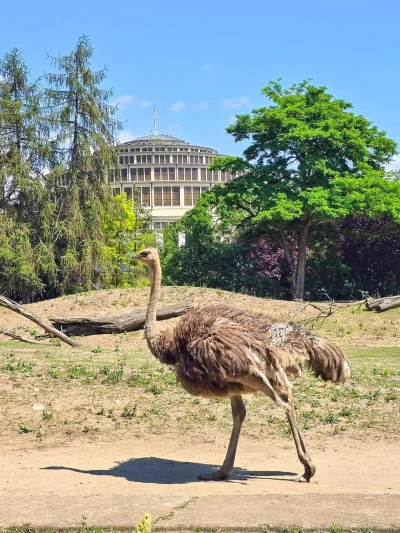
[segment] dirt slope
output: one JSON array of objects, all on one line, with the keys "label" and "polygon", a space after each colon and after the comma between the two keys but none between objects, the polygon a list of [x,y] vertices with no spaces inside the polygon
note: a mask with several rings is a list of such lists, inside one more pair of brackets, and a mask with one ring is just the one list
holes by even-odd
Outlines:
[{"label": "dirt slope", "polygon": [[[326,320],[320,330],[320,335],[333,340],[344,346],[400,346],[400,308],[380,314],[365,311],[362,306],[353,306],[340,310]],[[62,317],[117,314],[133,308],[146,306],[149,291],[148,287],[97,291],[70,296],[66,296],[29,305],[28,308],[45,318],[55,316]],[[163,287],[159,305],[164,305],[188,299],[197,304],[208,302],[223,303],[244,309],[266,313],[282,321],[304,321],[309,317],[316,316],[317,311],[310,307],[299,313],[303,305],[293,302],[259,298],[220,290],[192,287]],[[27,326],[29,330],[38,329],[34,324],[7,310],[0,308],[0,327]],[[85,338],[82,342],[88,346],[100,345],[105,348],[114,345],[115,339],[111,334]],[[134,341],[135,347],[145,346],[144,340],[133,334],[125,334],[120,336],[121,347]],[[164,323],[168,326],[172,324],[173,320]],[[0,335],[0,342],[6,339]]]}]

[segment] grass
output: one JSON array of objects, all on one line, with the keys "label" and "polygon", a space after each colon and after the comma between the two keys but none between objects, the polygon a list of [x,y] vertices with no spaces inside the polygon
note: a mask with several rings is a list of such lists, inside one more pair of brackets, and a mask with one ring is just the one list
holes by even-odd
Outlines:
[{"label": "grass", "polygon": [[[20,343],[0,343],[0,378],[5,385],[0,390],[0,416],[3,422],[2,435],[18,435],[22,438],[35,438],[35,431],[40,433],[41,441],[68,441],[84,433],[94,437],[114,434],[115,438],[126,434],[165,433],[197,432],[208,427],[213,432],[230,433],[232,420],[228,401],[202,399],[190,396],[176,384],[174,372],[168,367],[160,364],[144,349],[128,350],[122,347],[117,354],[113,348],[94,353],[90,350],[81,350],[72,356],[69,347],[45,347],[33,350]],[[400,348],[363,348],[351,347],[346,350],[352,363],[352,377],[344,387],[324,382],[307,373],[293,385],[294,395],[300,427],[311,437],[346,435],[363,439],[367,433],[370,437],[389,438],[400,430]],[[292,438],[284,413],[263,395],[246,397],[247,415],[243,430],[246,435],[257,439],[263,436]],[[39,401],[44,407],[42,412],[35,412],[31,406]]]},{"label": "grass", "polygon": [[[378,533],[368,528],[345,530],[338,525],[334,525],[329,529],[319,530],[308,530],[287,528],[279,530],[266,528],[262,530],[265,533],[343,533],[347,532],[352,533]],[[26,526],[24,527],[0,528],[0,533],[60,533],[65,532],[65,529],[36,529],[30,526]],[[84,525],[79,529],[73,529],[67,530],[73,533],[125,533],[126,530],[121,530],[110,528],[105,529]],[[197,528],[194,530],[190,530],[198,533],[216,533],[212,530],[208,529]],[[244,529],[239,532],[235,529],[235,533],[250,533],[251,530]],[[233,533],[232,531],[219,529],[217,533]],[[162,519],[168,518],[172,517],[175,513],[172,511]],[[153,526],[151,530],[158,531],[157,526]],[[182,531],[176,533],[186,533],[188,532]],[[178,506],[175,510],[179,510]],[[392,531],[395,533],[396,529]]]}]

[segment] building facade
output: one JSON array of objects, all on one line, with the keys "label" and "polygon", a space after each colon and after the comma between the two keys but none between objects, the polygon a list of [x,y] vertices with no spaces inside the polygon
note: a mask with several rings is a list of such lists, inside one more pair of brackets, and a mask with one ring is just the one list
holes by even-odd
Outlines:
[{"label": "building facade", "polygon": [[112,170],[110,176],[110,184],[114,195],[126,192],[128,199],[132,199],[136,187],[141,203],[151,209],[155,229],[165,229],[166,225],[178,219],[195,205],[200,195],[216,184],[231,181],[234,177],[230,172],[216,171],[209,170],[209,166],[219,154],[214,149],[190,144],[185,141],[173,136],[154,133],[125,143],[118,147],[119,155],[119,169]]}]

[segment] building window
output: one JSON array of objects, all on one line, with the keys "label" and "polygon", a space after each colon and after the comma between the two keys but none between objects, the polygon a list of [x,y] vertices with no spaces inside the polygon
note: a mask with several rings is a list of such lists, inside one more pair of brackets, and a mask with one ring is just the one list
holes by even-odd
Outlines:
[{"label": "building window", "polygon": [[193,187],[193,205],[195,205],[200,195],[200,187]]},{"label": "building window", "polygon": [[125,156],[124,158],[124,162],[127,166],[129,163],[129,156]]},{"label": "building window", "polygon": [[162,187],[154,187],[153,191],[154,193],[154,206],[162,206]]},{"label": "building window", "polygon": [[178,156],[177,155],[173,155],[173,163],[178,163]]},{"label": "building window", "polygon": [[170,155],[165,155],[165,163],[169,164],[170,162]]},{"label": "building window", "polygon": [[109,175],[109,180],[110,182],[114,182],[115,180],[115,170],[113,169],[111,169]]},{"label": "building window", "polygon": [[207,187],[200,187],[194,186],[196,187],[185,186],[184,189],[184,205],[187,206],[191,206],[195,205],[200,195],[204,192],[208,191],[210,189]]},{"label": "building window", "polygon": [[199,164],[203,164],[203,156],[199,156],[198,158],[199,160]]},{"label": "building window", "polygon": [[164,167],[162,168],[161,169],[161,179],[166,181],[168,180],[168,169]]},{"label": "building window", "polygon": [[120,188],[113,188],[112,191],[113,196],[120,195]]},{"label": "building window", "polygon": [[130,168],[130,181],[133,182],[137,181],[137,173],[136,168]]},{"label": "building window", "polygon": [[180,187],[173,186],[171,189],[172,189],[172,205],[175,206],[179,206],[180,204]]},{"label": "building window", "polygon": [[154,157],[154,162],[158,164],[159,162],[160,164],[160,156],[159,154],[155,154]]},{"label": "building window", "polygon": [[206,177],[207,169],[205,168],[201,168],[201,181],[206,181]]},{"label": "building window", "polygon": [[124,161],[123,156],[119,156],[119,164],[123,164]]},{"label": "building window", "polygon": [[163,187],[163,196],[162,205],[165,206],[171,206],[171,187]]},{"label": "building window", "polygon": [[151,164],[152,162],[152,155],[150,154],[146,156],[146,162]]},{"label": "building window", "polygon": [[124,169],[121,169],[121,180],[124,181],[128,181],[127,169],[126,168],[122,168]]},{"label": "building window", "polygon": [[192,187],[185,186],[184,189],[184,205],[187,206],[192,206]]},{"label": "building window", "polygon": [[221,171],[221,182],[225,182],[226,180],[226,175],[225,171]]},{"label": "building window", "polygon": [[145,168],[145,181],[151,181],[151,168]]},{"label": "building window", "polygon": [[196,168],[192,168],[192,181],[198,181],[198,169]]},{"label": "building window", "polygon": [[213,181],[216,182],[218,181],[218,171],[213,171]]},{"label": "building window", "polygon": [[146,206],[150,206],[150,187],[142,187],[140,188],[141,192],[141,201],[142,205]]},{"label": "building window", "polygon": [[184,179],[184,168],[182,167],[178,167],[178,180],[179,180],[183,181]]},{"label": "building window", "polygon": [[132,200],[133,198],[133,191],[132,187],[124,187],[124,194],[125,192],[127,196],[127,200]]},{"label": "building window", "polygon": [[169,169],[169,181],[175,181],[176,177],[175,176],[175,168],[171,167]]},{"label": "building window", "polygon": [[154,168],[154,177],[155,181],[160,181],[161,179],[161,169],[158,167]]},{"label": "building window", "polygon": [[138,173],[138,181],[144,181],[144,168],[139,168],[137,169]]},{"label": "building window", "polygon": [[185,181],[191,181],[191,168],[185,168]]},{"label": "building window", "polygon": [[132,154],[129,158],[130,162],[130,164],[134,164],[134,157]]},{"label": "building window", "polygon": [[208,169],[207,170],[207,181],[211,182],[212,180],[212,171]]}]

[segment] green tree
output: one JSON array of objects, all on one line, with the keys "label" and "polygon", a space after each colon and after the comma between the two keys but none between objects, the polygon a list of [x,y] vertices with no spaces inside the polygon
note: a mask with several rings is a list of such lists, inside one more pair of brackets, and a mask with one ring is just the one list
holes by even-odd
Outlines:
[{"label": "green tree", "polygon": [[154,246],[154,234],[151,230],[146,217],[141,216],[140,210],[135,207],[136,201],[128,200],[125,192],[121,195],[117,195],[114,199],[112,211],[103,207],[102,219],[103,223],[103,230],[106,237],[104,245],[105,251],[105,256],[110,266],[111,278],[107,281],[116,286],[125,286],[137,284],[147,279],[147,274],[145,270],[141,265],[136,267],[130,267],[133,255],[139,250],[145,247]]},{"label": "green tree", "polygon": [[30,196],[40,194],[43,183],[43,172],[52,159],[53,151],[53,143],[49,141],[49,131],[48,124],[42,115],[42,92],[38,81],[30,82],[29,77],[29,70],[19,50],[14,48],[0,60],[0,208],[6,208],[13,207],[23,211],[26,202],[30,203]]},{"label": "green tree", "polygon": [[114,118],[117,107],[106,103],[113,94],[112,90],[104,90],[100,86],[107,76],[107,67],[97,72],[92,70],[90,61],[93,55],[93,49],[87,36],[82,35],[71,53],[51,58],[53,66],[57,67],[59,72],[46,74],[46,79],[50,86],[46,91],[47,103],[50,111],[49,118],[53,129],[57,134],[60,161],[69,174],[71,189],[78,185],[82,200],[99,193],[99,184],[106,183],[110,167],[117,166],[116,134],[122,127],[122,123]]},{"label": "green tree", "polygon": [[109,268],[105,243],[107,237],[104,232],[104,213],[118,211],[115,201],[111,196],[108,180],[109,168],[118,166],[115,134],[123,125],[113,118],[118,108],[107,104],[113,92],[100,87],[106,76],[106,68],[96,72],[91,69],[90,61],[93,55],[93,49],[88,38],[83,35],[78,40],[76,47],[69,54],[52,58],[52,64],[58,68],[59,72],[45,75],[50,87],[46,91],[47,107],[49,111],[48,119],[57,139],[59,166],[52,170],[52,177],[55,191],[55,196],[62,206],[62,215],[58,220],[59,229],[57,243],[60,271],[60,289],[64,292],[91,288],[95,270],[100,264],[102,272],[107,272]]},{"label": "green tree", "polygon": [[261,91],[273,103],[269,106],[254,110],[251,115],[237,115],[235,123],[226,129],[237,141],[250,141],[249,147],[245,149],[241,158],[229,157],[215,160],[214,168],[244,173],[228,184],[215,188],[199,202],[214,210],[223,227],[234,227],[238,233],[245,231],[266,235],[277,242],[283,249],[291,272],[293,297],[303,298],[307,251],[310,241],[310,235],[317,224],[332,220],[340,220],[346,215],[355,213],[375,215],[381,213],[400,218],[400,199],[399,184],[387,181],[384,177],[384,167],[396,152],[396,144],[374,125],[362,116],[354,114],[350,103],[333,98],[324,87],[316,87],[305,81],[285,90],[279,82],[272,82]]}]

